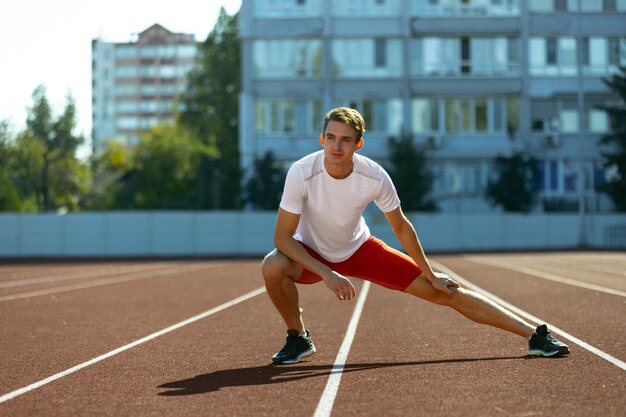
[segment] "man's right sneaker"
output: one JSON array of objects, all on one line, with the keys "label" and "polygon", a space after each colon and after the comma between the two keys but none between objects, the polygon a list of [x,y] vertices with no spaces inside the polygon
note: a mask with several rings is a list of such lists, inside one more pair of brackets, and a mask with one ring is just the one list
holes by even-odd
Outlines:
[{"label": "man's right sneaker", "polygon": [[545,324],[537,327],[536,331],[531,337],[529,341],[529,349],[528,354],[534,356],[559,357],[570,353],[568,346],[553,337]]},{"label": "man's right sneaker", "polygon": [[307,329],[305,335],[299,335],[298,331],[294,329],[288,329],[287,331],[288,335],[284,346],[280,351],[273,355],[272,362],[276,364],[291,364],[299,362],[303,358],[313,355],[316,351],[315,345],[314,345],[308,330]]}]

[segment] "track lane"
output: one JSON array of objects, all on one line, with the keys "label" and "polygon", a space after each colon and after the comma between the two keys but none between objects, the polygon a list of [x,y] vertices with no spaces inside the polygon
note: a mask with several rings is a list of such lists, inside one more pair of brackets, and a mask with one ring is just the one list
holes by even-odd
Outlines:
[{"label": "track lane", "polygon": [[5,393],[25,386],[59,372],[201,312],[212,306],[220,304],[258,287],[261,283],[258,273],[258,262],[249,262],[216,268],[118,284],[14,301],[0,304],[0,325],[3,329],[3,336],[0,340],[0,351],[7,353],[0,356],[0,368],[7,372],[0,382],[0,392]]},{"label": "track lane", "polygon": [[[462,258],[450,256],[433,258],[473,283],[514,305],[559,327],[590,344],[623,361],[626,361],[626,345],[622,336],[626,333],[626,300],[622,297],[545,280],[527,274],[474,263]],[[570,344],[571,349],[576,352],[581,349]]]},{"label": "track lane", "polygon": [[[23,415],[27,414],[65,416],[97,414],[134,416],[241,415],[278,416],[312,415],[326,383],[354,305],[337,301],[323,285],[303,287],[301,294],[302,304],[319,351],[309,360],[294,366],[275,366],[270,364],[270,357],[284,342],[285,328],[267,296],[257,297],[212,317],[192,324],[104,361],[1,405],[10,415]],[[293,393],[301,393],[295,401]]]},{"label": "track lane", "polygon": [[521,338],[491,327],[475,324],[452,310],[430,304],[403,294],[390,292],[379,287],[373,287],[355,339],[333,412],[336,416],[423,416],[457,416],[546,415],[555,414],[573,416],[603,415],[612,416],[622,415],[626,401],[623,396],[624,371],[583,349],[574,349],[571,358],[537,359],[525,357],[527,342]]},{"label": "track lane", "polygon": [[[624,372],[578,347],[570,358],[553,360],[525,359],[526,342],[514,335],[473,323],[454,312],[399,293],[372,286],[354,341],[331,415],[433,415],[599,415],[618,416],[626,406],[623,396]],[[311,330],[319,352],[302,364],[278,367],[269,365],[269,358],[284,342],[284,325],[265,295],[166,335],[0,405],[0,414],[16,416],[35,415],[67,416],[80,415],[248,415],[275,416],[312,415],[326,383],[355,303],[337,302],[322,284],[300,287],[306,323]],[[194,276],[155,285],[148,280],[20,301],[23,310],[34,308],[66,318],[67,314],[56,308],[72,299],[69,294],[110,294],[91,303],[72,300],[72,310],[101,327],[102,332],[86,332],[76,327],[72,330],[88,340],[85,345],[108,344],[112,338],[140,332],[188,311],[187,301],[206,310],[206,301],[246,284],[255,289],[262,282],[256,261],[238,263],[220,275],[221,281]],[[483,265],[471,265],[455,255],[434,258],[502,298],[556,324],[612,354],[610,337],[625,334],[619,326],[624,317],[619,306],[601,297],[590,297],[586,290],[569,288],[532,277],[506,274]],[[55,346],[80,356],[84,349],[71,334],[66,341]],[[59,324],[53,319],[22,328],[39,332]],[[117,316],[117,328],[94,321]],[[602,320],[604,310],[586,313],[588,307],[599,307],[615,314]],[[21,370],[40,365],[36,354],[29,363],[21,363]],[[118,314],[93,313],[104,305]],[[617,337],[615,350],[623,351],[623,338]],[[61,352],[52,351],[54,362],[62,361]],[[181,291],[180,285],[191,279],[188,290]],[[548,386],[537,392],[537,379]]]}]

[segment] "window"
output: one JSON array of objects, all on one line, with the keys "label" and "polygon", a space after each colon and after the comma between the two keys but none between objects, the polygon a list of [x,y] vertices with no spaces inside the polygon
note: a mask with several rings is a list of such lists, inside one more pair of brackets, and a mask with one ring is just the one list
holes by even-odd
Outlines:
[{"label": "window", "polygon": [[603,10],[603,0],[580,0],[580,5],[582,13],[583,12],[602,12]]},{"label": "window", "polygon": [[548,39],[546,40],[547,48],[546,59],[546,63],[550,65],[556,65],[557,63],[557,41],[554,39]]},{"label": "window", "polygon": [[320,76],[322,71],[322,44],[320,40],[258,40],[253,43],[253,60],[257,78],[315,78]]},{"label": "window", "polygon": [[255,17],[266,18],[295,17],[315,17],[321,15],[321,11],[320,0],[264,0],[252,2],[254,3],[253,13]]},{"label": "window", "polygon": [[461,72],[465,74],[469,73],[471,71],[470,58],[470,42],[469,38],[461,38]]},{"label": "window", "polygon": [[588,114],[588,125],[589,132],[594,133],[607,133],[609,130],[609,121],[607,113],[605,111],[597,109],[591,109]]},{"label": "window", "polygon": [[568,0],[554,0],[554,7],[555,11],[562,12],[567,12],[568,10]]},{"label": "window", "polygon": [[321,129],[320,123],[321,113],[321,103],[315,100],[309,101],[281,100],[258,100],[255,105],[255,129],[258,134],[310,133],[317,132]]},{"label": "window", "polygon": [[400,77],[403,72],[403,64],[402,41],[398,39],[337,39],[332,42],[332,57],[334,66],[335,76],[349,78],[372,77]]},{"label": "window", "polygon": [[474,124],[476,132],[486,132],[488,128],[488,108],[486,99],[480,99],[475,101],[475,109]]},{"label": "window", "polygon": [[620,40],[617,38],[608,38],[608,65],[616,66],[620,64]]},{"label": "window", "polygon": [[456,76],[460,75],[475,76],[485,76],[511,74],[517,73],[519,69],[517,54],[517,39],[500,37],[496,38],[424,38],[411,40],[411,75],[423,75]]},{"label": "window", "polygon": [[577,70],[576,59],[576,40],[572,37],[564,37],[560,38],[530,38],[530,71],[532,75],[552,75],[571,76],[576,75]]},{"label": "window", "polygon": [[578,123],[578,110],[569,108],[563,108],[560,113],[560,122],[561,132],[566,133],[574,133],[578,132],[579,128]]},{"label": "window", "polygon": [[386,65],[386,47],[385,40],[381,39],[376,39],[375,42],[375,66],[378,67],[385,67]]},{"label": "window", "polygon": [[368,132],[373,132],[384,133],[392,135],[398,135],[402,130],[403,112],[402,99],[382,99],[374,100],[364,99],[342,100],[334,102],[335,107],[344,106],[357,109],[363,116],[365,120]]},{"label": "window", "polygon": [[512,135],[519,131],[519,127],[520,121],[519,122],[520,114],[520,107],[518,99],[509,99],[506,101],[507,111],[507,134]]},{"label": "window", "polygon": [[437,100],[421,99],[417,98],[412,100],[412,131],[416,134],[425,134],[439,131],[439,120],[438,116],[439,112],[439,105]]},{"label": "window", "polygon": [[395,16],[400,15],[401,11],[402,0],[352,0],[348,1],[342,0],[331,0],[331,9],[334,16],[356,17],[367,16]]}]

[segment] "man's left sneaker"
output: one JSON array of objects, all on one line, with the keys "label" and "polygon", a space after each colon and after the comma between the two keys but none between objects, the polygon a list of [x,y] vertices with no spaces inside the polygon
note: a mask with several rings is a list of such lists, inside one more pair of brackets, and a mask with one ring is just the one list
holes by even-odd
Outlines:
[{"label": "man's left sneaker", "polygon": [[545,324],[544,324],[537,327],[535,332],[531,337],[529,341],[529,349],[528,354],[532,356],[536,356],[557,357],[569,354],[570,352],[568,346],[554,338]]},{"label": "man's left sneaker", "polygon": [[316,352],[316,348],[311,338],[309,331],[305,329],[305,334],[299,335],[298,330],[292,329],[288,329],[288,335],[285,344],[282,349],[272,356],[272,362],[276,364],[291,364],[299,362],[302,359],[312,355]]}]

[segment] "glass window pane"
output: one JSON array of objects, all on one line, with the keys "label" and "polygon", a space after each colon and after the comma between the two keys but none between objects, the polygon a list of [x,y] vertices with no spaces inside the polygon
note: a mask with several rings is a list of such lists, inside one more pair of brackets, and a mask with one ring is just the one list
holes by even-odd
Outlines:
[{"label": "glass window pane", "polygon": [[430,116],[431,114],[430,123],[431,123],[430,127],[432,131],[439,131],[440,129],[439,114],[439,102],[436,100],[432,100],[430,103]]},{"label": "glass window pane", "polygon": [[515,133],[519,131],[520,107],[518,99],[507,99],[507,133],[511,134]]},{"label": "glass window pane", "polygon": [[462,126],[462,131],[468,132],[472,130],[471,122],[472,116],[472,102],[468,100],[464,100],[461,102]]},{"label": "glass window pane", "polygon": [[397,135],[402,132],[403,124],[403,104],[402,100],[398,99],[392,99],[388,100],[387,109],[387,133],[393,135]]},{"label": "glass window pane", "polygon": [[265,113],[266,107],[265,102],[257,101],[255,107],[255,130],[257,133],[261,133],[265,132]]},{"label": "glass window pane", "polygon": [[568,37],[559,39],[559,64],[562,74],[567,75],[576,75],[576,43],[575,38]]},{"label": "glass window pane", "polygon": [[424,133],[430,131],[429,126],[429,101],[425,99],[413,99],[412,104],[412,131],[417,134]]},{"label": "glass window pane", "polygon": [[589,125],[589,131],[593,133],[605,133],[609,131],[609,120],[606,111],[595,109],[590,110],[588,115]]},{"label": "glass window pane", "polygon": [[602,5],[603,0],[580,0],[580,3],[581,11],[586,12],[601,12],[603,8],[603,3]]},{"label": "glass window pane", "polygon": [[456,132],[460,130],[458,118],[459,101],[451,99],[445,99],[445,132]]},{"label": "glass window pane", "polygon": [[487,114],[487,99],[480,99],[476,100],[475,107],[475,130],[478,132],[486,132],[488,127]]},{"label": "glass window pane", "polygon": [[494,100],[493,103],[493,128],[496,132],[500,132],[503,131],[503,123],[502,116],[503,112],[502,110],[503,104],[501,100]]},{"label": "glass window pane", "polygon": [[530,70],[531,74],[542,74],[546,63],[546,44],[545,39],[541,38],[531,38],[530,43]]},{"label": "glass window pane", "polygon": [[573,133],[578,132],[579,127],[578,124],[578,111],[571,109],[562,109],[560,115],[560,131],[564,133]]}]

